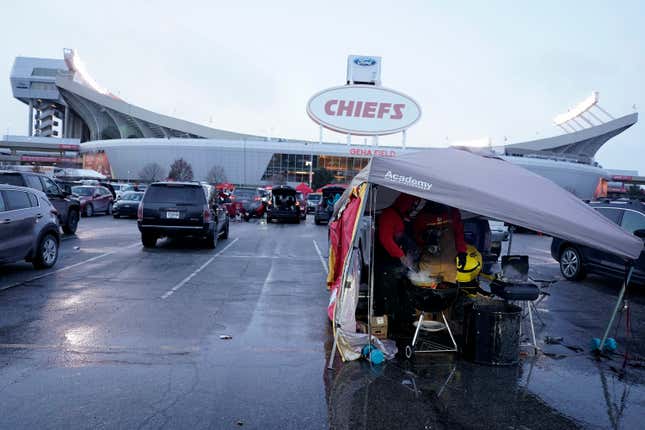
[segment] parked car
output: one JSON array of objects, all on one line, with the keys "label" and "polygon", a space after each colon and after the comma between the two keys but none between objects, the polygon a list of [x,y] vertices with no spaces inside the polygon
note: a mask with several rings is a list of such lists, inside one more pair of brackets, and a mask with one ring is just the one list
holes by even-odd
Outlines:
[{"label": "parked car", "polygon": [[[569,280],[581,280],[589,273],[594,273],[616,278],[623,278],[625,269],[624,260],[620,257],[588,247],[557,238],[553,238],[551,246],[551,255],[559,262],[562,275]],[[621,200],[617,201],[592,202],[589,204],[601,214],[631,233],[641,238],[645,238],[645,205],[638,201],[628,201]],[[645,249],[634,265],[633,282],[645,285]]]},{"label": "parked car", "polygon": [[32,188],[12,186],[2,184],[0,188],[0,263],[14,262],[24,260],[31,262],[35,268],[48,268],[54,266],[58,258],[59,253],[60,235],[57,211],[45,194]]},{"label": "parked car", "polygon": [[84,186],[76,186],[72,187],[72,192],[80,198],[80,203],[81,213],[83,216],[90,217],[99,212],[111,215],[112,213],[114,198],[110,190],[102,186],[82,185]]},{"label": "parked car", "polygon": [[345,190],[345,187],[339,186],[328,186],[322,189],[321,198],[320,203],[316,207],[314,219],[315,224],[328,223],[333,213],[335,203],[342,195]]},{"label": "parked car", "polygon": [[81,205],[79,199],[71,195],[71,192],[63,190],[54,180],[43,174],[29,172],[7,171],[0,171],[0,183],[31,188],[45,193],[48,199],[56,209],[58,213],[59,223],[62,227],[63,232],[69,234],[74,234],[77,229],[80,216]]},{"label": "parked car", "polygon": [[307,210],[307,203],[305,198],[302,192],[298,191],[296,191],[296,196],[297,204],[300,210],[300,219],[302,220],[306,220]]},{"label": "parked car", "polygon": [[322,194],[320,193],[309,193],[306,200],[307,204],[307,213],[311,213],[315,212],[316,208],[316,207],[320,202],[322,198]]},{"label": "parked car", "polygon": [[138,192],[130,191],[122,194],[114,203],[112,209],[112,213],[114,218],[119,218],[123,216],[130,218],[136,218],[139,204],[143,198],[144,192]]},{"label": "parked car", "polygon": [[301,212],[294,188],[287,186],[276,186],[272,188],[270,201],[267,210],[267,224],[274,220],[281,221],[289,221],[299,223],[301,218]]},{"label": "parked car", "polygon": [[490,220],[488,221],[491,233],[491,253],[492,253],[499,257],[501,253],[502,242],[509,240],[510,233],[509,232],[508,227],[505,223],[501,221]]},{"label": "parked car", "polygon": [[134,185],[125,183],[111,183],[111,185],[114,190],[116,194],[116,199],[120,198],[124,193],[128,192],[135,191],[135,189]]},{"label": "parked car", "polygon": [[261,218],[265,214],[266,208],[262,198],[267,197],[260,188],[248,187],[236,187],[231,196],[233,210],[235,214],[239,213],[247,221],[253,217]]},{"label": "parked car", "polygon": [[207,194],[203,186],[196,182],[158,182],[150,185],[146,191],[138,209],[138,227],[141,233],[141,240],[144,247],[150,248],[155,246],[158,239],[162,237],[183,237],[190,236],[202,239],[209,248],[215,248],[219,239],[227,239],[229,232],[229,218],[226,210],[217,198],[209,204]]}]

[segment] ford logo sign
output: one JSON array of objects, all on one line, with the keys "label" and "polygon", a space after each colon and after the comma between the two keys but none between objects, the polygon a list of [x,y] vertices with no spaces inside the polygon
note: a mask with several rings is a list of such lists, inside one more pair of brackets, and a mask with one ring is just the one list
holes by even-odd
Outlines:
[{"label": "ford logo sign", "polygon": [[374,58],[368,57],[358,57],[353,60],[356,65],[361,66],[372,66],[376,64],[376,60]]}]

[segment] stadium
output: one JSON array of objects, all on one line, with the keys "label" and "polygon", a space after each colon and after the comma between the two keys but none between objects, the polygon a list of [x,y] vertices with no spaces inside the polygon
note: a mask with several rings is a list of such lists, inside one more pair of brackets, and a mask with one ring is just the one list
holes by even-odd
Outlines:
[{"label": "stadium", "polygon": [[[395,157],[403,152],[422,151],[428,148],[341,144],[265,137],[212,128],[157,113],[132,105],[99,86],[89,75],[77,54],[72,50],[64,50],[63,59],[16,57],[10,78],[14,97],[28,106],[28,127],[30,136],[24,139],[6,138],[0,142],[0,158],[24,164],[38,160],[39,152],[60,142],[66,146],[55,146],[57,153],[53,164],[64,165],[66,158],[79,164],[82,156],[82,167],[96,170],[111,178],[121,180],[140,180],[143,167],[154,161],[165,170],[175,159],[182,158],[191,164],[195,179],[204,180],[214,166],[221,168],[227,181],[235,184],[256,185],[270,184],[280,178],[290,184],[309,182],[313,170],[328,169],[338,182],[347,182],[374,157]],[[562,133],[552,137],[488,148],[500,157],[547,177],[581,198],[589,199],[602,192],[602,185],[611,179],[611,174],[593,161],[597,151],[613,137],[623,132],[638,121],[637,112],[615,118],[598,105],[598,93],[554,120]],[[37,143],[31,149],[29,142]]]}]

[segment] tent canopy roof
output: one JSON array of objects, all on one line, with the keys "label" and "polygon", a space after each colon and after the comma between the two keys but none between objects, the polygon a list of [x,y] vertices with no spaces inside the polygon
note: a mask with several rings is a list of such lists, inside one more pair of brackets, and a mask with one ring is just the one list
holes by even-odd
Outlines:
[{"label": "tent canopy roof", "polygon": [[411,152],[395,158],[373,158],[369,163],[353,180],[352,186],[365,182],[384,186],[398,191],[519,226],[618,255],[627,259],[637,259],[643,249],[643,241],[619,227],[583,202],[577,197],[547,179],[499,158],[477,155],[464,150],[449,148],[440,148],[421,152]]}]

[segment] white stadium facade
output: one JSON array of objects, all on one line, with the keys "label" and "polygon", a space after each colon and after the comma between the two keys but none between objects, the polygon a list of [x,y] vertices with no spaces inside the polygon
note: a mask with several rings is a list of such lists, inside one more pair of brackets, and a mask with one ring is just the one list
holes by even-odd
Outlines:
[{"label": "white stadium facade", "polygon": [[[166,169],[175,159],[182,158],[191,164],[195,179],[205,180],[210,169],[215,166],[223,168],[227,181],[235,184],[256,185],[270,184],[278,175],[291,184],[309,181],[310,169],[329,169],[340,183],[349,181],[372,157],[395,157],[403,152],[424,151],[428,148],[410,146],[402,147],[341,144],[264,137],[216,129],[156,113],[130,104],[100,87],[85,71],[82,63],[73,50],[65,50],[63,60],[23,57],[16,58],[10,78],[14,97],[28,105],[29,135],[40,141],[64,139],[67,144],[78,143],[85,168],[94,169],[116,180],[138,180],[144,165],[154,162]],[[563,133],[553,137],[492,148],[499,156],[548,178],[582,198],[592,198],[602,184],[611,178],[593,159],[602,144],[638,122],[638,114],[634,113],[615,118],[599,106],[596,92],[592,97],[554,120]]]}]

